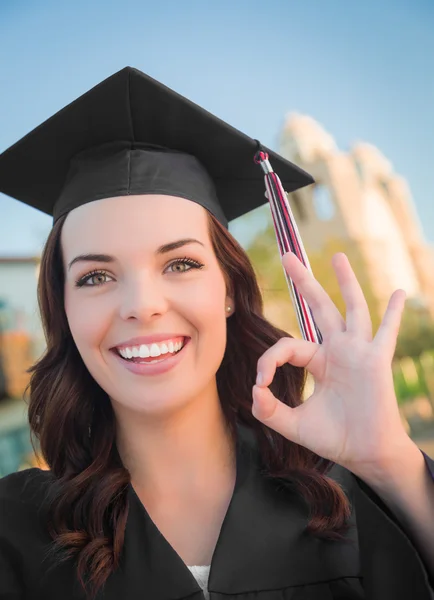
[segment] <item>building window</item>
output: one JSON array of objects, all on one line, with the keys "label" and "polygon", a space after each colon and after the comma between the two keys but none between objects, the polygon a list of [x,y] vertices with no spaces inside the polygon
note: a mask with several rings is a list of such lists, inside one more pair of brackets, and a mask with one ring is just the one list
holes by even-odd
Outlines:
[{"label": "building window", "polygon": [[291,193],[290,196],[290,203],[293,210],[296,221],[302,222],[307,220],[306,208],[303,202],[301,195],[297,193]]},{"label": "building window", "polygon": [[379,182],[380,186],[381,189],[385,196],[385,197],[389,197],[390,196],[389,187],[387,181],[381,179]]},{"label": "building window", "polygon": [[354,163],[359,180],[363,183],[364,181],[364,175],[362,166],[358,159],[355,156],[354,159]]},{"label": "building window", "polygon": [[315,186],[313,194],[313,201],[315,212],[317,216],[320,220],[325,221],[331,220],[334,216],[335,212],[335,208],[330,191],[326,186],[320,184]]}]

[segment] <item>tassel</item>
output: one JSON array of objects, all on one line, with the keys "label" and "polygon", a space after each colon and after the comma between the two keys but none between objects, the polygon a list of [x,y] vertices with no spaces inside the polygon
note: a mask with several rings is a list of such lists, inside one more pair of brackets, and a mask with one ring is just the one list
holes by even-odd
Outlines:
[{"label": "tassel", "polygon": [[[253,160],[262,167],[264,173],[266,192],[266,196],[269,201],[278,245],[281,257],[289,251],[293,252],[307,269],[312,273],[308,258],[306,253],[285,191],[279,178],[270,165],[268,158],[268,154],[264,152],[259,142],[255,140],[258,145],[258,149]],[[298,291],[293,282],[284,270],[285,275],[290,293],[295,309],[302,337],[306,340],[322,344],[322,335],[315,323],[312,313],[307,303]]]}]

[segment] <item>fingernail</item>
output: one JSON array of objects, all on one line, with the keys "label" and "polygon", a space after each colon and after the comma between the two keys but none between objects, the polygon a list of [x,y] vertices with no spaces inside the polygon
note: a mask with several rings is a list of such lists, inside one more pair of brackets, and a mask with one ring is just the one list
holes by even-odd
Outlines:
[{"label": "fingernail", "polygon": [[260,372],[258,372],[256,380],[256,385],[262,385],[264,380],[263,374]]}]

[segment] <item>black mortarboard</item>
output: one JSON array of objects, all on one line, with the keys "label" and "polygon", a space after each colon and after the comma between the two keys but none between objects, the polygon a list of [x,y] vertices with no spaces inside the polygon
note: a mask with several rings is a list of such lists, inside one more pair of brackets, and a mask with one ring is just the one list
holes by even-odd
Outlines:
[{"label": "black mortarboard", "polygon": [[[134,68],[127,67],[102,82],[57,113],[0,155],[0,191],[53,216],[55,221],[62,215],[85,203],[103,198],[135,194],[165,194],[182,197],[196,202],[208,209],[223,225],[265,203],[263,180],[265,176],[253,159],[258,149],[257,142],[178,94]],[[310,175],[272,151],[265,149],[287,193],[314,182]]]}]

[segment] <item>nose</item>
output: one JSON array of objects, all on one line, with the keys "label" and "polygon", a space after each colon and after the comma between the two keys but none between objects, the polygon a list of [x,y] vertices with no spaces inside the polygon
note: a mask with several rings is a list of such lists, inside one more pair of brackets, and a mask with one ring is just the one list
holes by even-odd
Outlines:
[{"label": "nose", "polygon": [[162,283],[157,281],[148,275],[137,276],[121,289],[120,316],[123,320],[135,319],[141,321],[146,321],[166,312],[169,304],[167,296],[164,292]]}]

